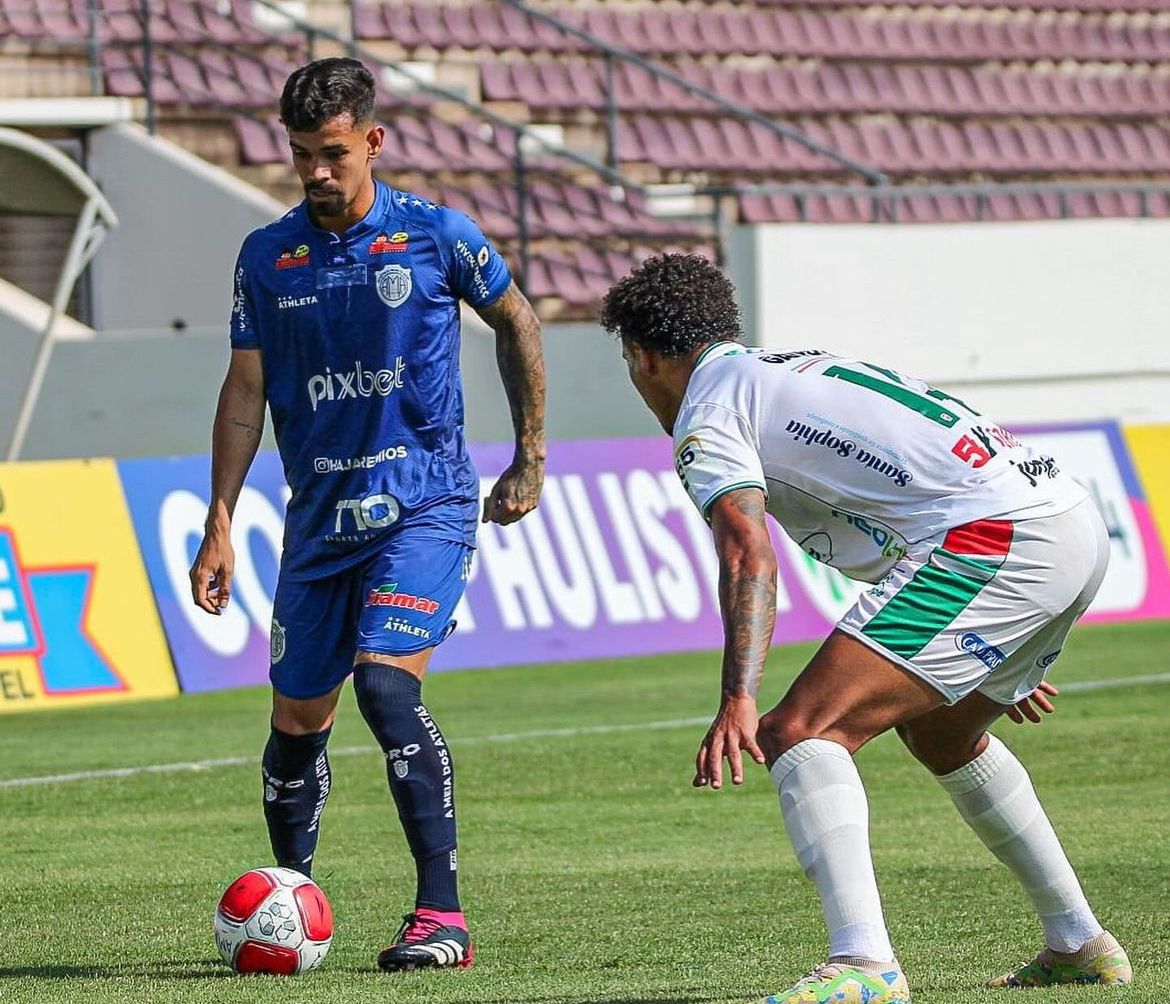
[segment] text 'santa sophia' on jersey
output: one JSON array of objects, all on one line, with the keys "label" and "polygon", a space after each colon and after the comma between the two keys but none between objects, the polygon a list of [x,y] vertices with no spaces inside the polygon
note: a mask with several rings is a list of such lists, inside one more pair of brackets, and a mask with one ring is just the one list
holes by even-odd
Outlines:
[{"label": "text 'santa sophia' on jersey", "polygon": [[757,486],[767,493],[767,510],[806,553],[863,581],[878,582],[904,553],[907,545],[981,518],[1045,516],[1066,511],[1085,497],[1085,489],[1061,472],[1052,457],[1043,456],[962,401],[915,379],[885,368],[812,349],[783,351],[751,349],[726,341],[712,346],[697,360],[673,432],[676,469],[692,499],[706,518],[716,498],[738,487]]},{"label": "text 'santa sophia' on jersey", "polygon": [[477,476],[465,446],[462,388],[459,372],[460,299],[480,308],[497,300],[512,281],[505,262],[466,215],[378,182],[374,204],[364,219],[340,235],[313,225],[303,204],[245,239],[236,266],[231,327],[232,348],[261,350],[267,402],[291,495],[286,520],[283,573],[293,578],[313,578],[331,574],[369,554],[389,528],[409,526],[439,538],[474,543],[479,491]]}]

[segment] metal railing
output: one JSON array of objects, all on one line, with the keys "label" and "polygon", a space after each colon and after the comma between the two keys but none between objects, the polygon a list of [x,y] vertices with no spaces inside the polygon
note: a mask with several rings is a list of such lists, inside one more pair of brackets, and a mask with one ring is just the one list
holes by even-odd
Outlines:
[{"label": "metal railing", "polygon": [[1151,199],[1159,195],[1170,201],[1170,180],[1143,181],[1096,181],[969,183],[938,185],[889,185],[869,187],[827,184],[751,184],[694,186],[691,194],[715,199],[757,196],[788,196],[793,199],[799,222],[810,221],[809,205],[815,199],[849,199],[869,206],[869,223],[896,223],[905,221],[905,206],[912,200],[928,198],[967,200],[972,204],[972,221],[979,222],[992,218],[992,200],[1001,197],[1033,196],[1050,197],[1055,203],[1057,219],[1074,218],[1072,198],[1078,195],[1092,196],[1137,195],[1138,217],[1152,217]]}]

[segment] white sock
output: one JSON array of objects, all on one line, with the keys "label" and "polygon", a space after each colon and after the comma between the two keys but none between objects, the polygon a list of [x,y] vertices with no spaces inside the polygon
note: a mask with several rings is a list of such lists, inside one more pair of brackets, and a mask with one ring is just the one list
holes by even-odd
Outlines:
[{"label": "white sock", "polygon": [[993,854],[1010,868],[1022,885],[1043,924],[1048,948],[1063,953],[1074,952],[1103,930],[1089,906],[1077,878],[1038,799],[1026,769],[998,738],[990,734],[988,746],[975,760],[956,771],[938,778],[964,819]]},{"label": "white sock", "polygon": [[894,959],[873,871],[868,832],[868,807],[865,791],[852,757],[844,747],[828,740],[810,739],[796,744],[781,756],[771,768],[771,776],[778,792],[784,821],[801,867],[817,887],[829,933],[831,958],[848,956],[883,962]]}]

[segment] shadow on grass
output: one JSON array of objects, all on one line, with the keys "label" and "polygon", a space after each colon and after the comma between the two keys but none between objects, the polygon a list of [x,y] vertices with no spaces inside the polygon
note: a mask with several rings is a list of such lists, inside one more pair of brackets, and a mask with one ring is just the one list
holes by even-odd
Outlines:
[{"label": "shadow on grass", "polygon": [[219,961],[210,959],[202,962],[187,960],[160,960],[151,962],[102,965],[73,965],[53,964],[12,967],[0,966],[0,980],[29,979],[59,980],[98,979],[141,977],[179,980],[216,979],[231,977],[235,975]]}]

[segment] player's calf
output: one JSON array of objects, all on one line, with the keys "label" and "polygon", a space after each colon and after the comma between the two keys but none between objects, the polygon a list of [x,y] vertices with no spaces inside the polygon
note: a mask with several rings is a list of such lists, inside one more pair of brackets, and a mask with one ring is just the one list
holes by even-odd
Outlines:
[{"label": "player's calf", "polygon": [[416,909],[423,908],[451,913],[461,910],[457,888],[457,867],[453,761],[445,740],[421,698],[421,680],[405,670],[379,663],[360,663],[354,670],[354,687],[359,709],[384,752],[388,782],[415,862],[418,882]]},{"label": "player's calf", "polygon": [[262,757],[262,774],[264,782],[264,812],[272,848],[277,864],[311,876],[313,858],[319,835],[319,821],[331,788],[331,774],[326,748],[331,729],[302,735],[292,735],[273,727]]}]

